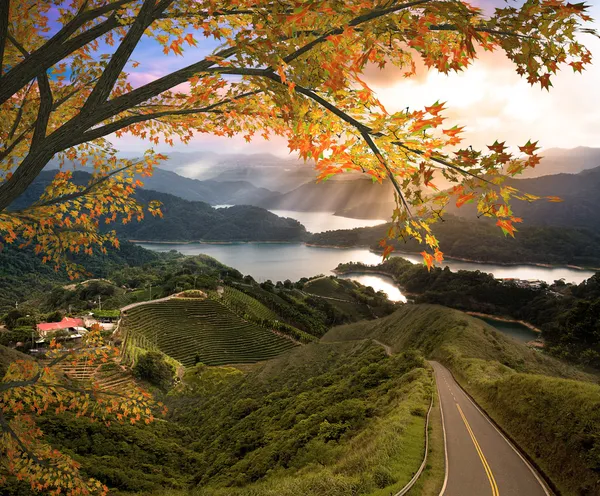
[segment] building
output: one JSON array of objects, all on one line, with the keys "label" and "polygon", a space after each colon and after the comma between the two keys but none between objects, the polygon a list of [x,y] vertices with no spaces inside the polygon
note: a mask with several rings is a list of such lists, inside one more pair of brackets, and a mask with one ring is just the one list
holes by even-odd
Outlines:
[{"label": "building", "polygon": [[65,317],[62,321],[58,322],[45,323],[41,323],[37,324],[37,330],[41,338],[42,337],[46,337],[50,333],[52,333],[63,330],[67,330],[73,332],[77,332],[81,330],[85,330],[85,327],[83,319],[75,318],[71,318]]}]

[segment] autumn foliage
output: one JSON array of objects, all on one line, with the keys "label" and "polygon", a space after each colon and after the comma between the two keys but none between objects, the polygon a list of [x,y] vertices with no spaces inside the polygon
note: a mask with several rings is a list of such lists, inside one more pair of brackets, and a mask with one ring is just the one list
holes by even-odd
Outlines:
[{"label": "autumn foliage", "polygon": [[[428,266],[444,258],[431,227],[449,203],[475,203],[481,216],[493,217],[506,235],[513,235],[520,220],[512,214],[511,201],[534,201],[540,199],[506,185],[504,180],[538,164],[537,145],[531,141],[517,148],[498,141],[481,151],[461,146],[463,127],[446,125],[443,102],[434,102],[425,108],[388,112],[364,79],[367,66],[397,65],[408,79],[415,74],[417,58],[428,68],[444,73],[466,70],[480,50],[502,50],[528,82],[549,90],[553,76],[561,67],[580,72],[591,62],[590,52],[582,45],[579,34],[590,33],[586,4],[555,0],[526,0],[520,8],[509,2],[489,16],[466,2],[457,0],[344,1],[166,0],[0,0],[0,236],[4,243],[32,244],[47,262],[67,266],[74,276],[78,270],[67,262],[69,252],[95,252],[118,242],[109,224],[141,219],[147,211],[160,216],[159,205],[141,206],[133,195],[162,157],[150,149],[140,161],[121,160],[106,137],[132,135],[155,143],[188,142],[195,134],[208,133],[219,136],[283,136],[297,155],[315,162],[319,180],[350,170],[368,174],[376,181],[391,180],[396,192],[397,205],[389,238],[415,238],[424,244],[423,258]],[[84,411],[107,412],[107,403],[92,403],[54,386],[34,401],[41,388],[30,384],[29,403],[16,399],[21,387],[3,387],[3,446],[16,457],[9,470],[33,481],[41,479],[34,457],[18,462],[19,445],[8,429],[18,419],[31,426],[31,416],[52,407]],[[192,47],[205,45],[211,54],[135,88],[131,81],[140,64],[131,57],[141,42],[157,46],[157,56],[176,57]],[[89,185],[74,185],[69,170],[60,170],[37,203],[18,210],[11,207],[52,158],[94,171]],[[34,364],[14,364],[7,380],[55,384],[54,377]],[[441,176],[455,185],[451,190],[437,191],[434,178]],[[50,467],[70,464],[57,454]],[[53,451],[42,447],[36,457],[50,458]],[[35,429],[27,429],[28,441],[34,444]],[[80,490],[72,476],[71,495]],[[56,478],[39,483],[59,485]],[[392,250],[383,242],[386,256]]]},{"label": "autumn foliage", "polygon": [[93,380],[89,383],[73,380],[57,366],[63,361],[73,366],[81,365],[91,367],[114,361],[119,351],[105,344],[100,336],[100,328],[97,324],[83,339],[82,347],[74,352],[67,350],[59,343],[52,341],[46,363],[30,360],[20,360],[12,363],[0,385],[0,452],[2,456],[0,466],[0,488],[6,475],[13,475],[30,483],[32,489],[48,494],[106,494],[108,489],[98,481],[81,476],[76,462],[44,442],[42,431],[36,426],[35,417],[50,412],[57,414],[68,413],[87,418],[92,422],[103,422],[108,425],[113,421],[124,421],[134,424],[138,422],[151,423],[156,412],[162,412],[162,404],[154,402],[150,394],[136,387],[119,392],[105,391]]}]

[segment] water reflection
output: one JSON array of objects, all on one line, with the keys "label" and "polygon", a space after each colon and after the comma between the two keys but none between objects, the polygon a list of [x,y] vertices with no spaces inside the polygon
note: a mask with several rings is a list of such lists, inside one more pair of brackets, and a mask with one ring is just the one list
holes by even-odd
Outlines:
[{"label": "water reflection", "polygon": [[376,291],[382,291],[386,293],[389,300],[396,302],[406,302],[407,298],[402,293],[393,280],[393,279],[382,275],[349,273],[348,274],[340,275],[339,278],[350,279],[357,281],[365,286],[371,286]]}]

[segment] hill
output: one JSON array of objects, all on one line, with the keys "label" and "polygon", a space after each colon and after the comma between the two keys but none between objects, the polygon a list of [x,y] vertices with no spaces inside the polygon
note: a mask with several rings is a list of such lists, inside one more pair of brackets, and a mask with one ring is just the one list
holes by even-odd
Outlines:
[{"label": "hill", "polygon": [[503,335],[484,322],[457,311],[438,306],[426,305],[406,305],[390,316],[370,323],[357,323],[331,329],[323,338],[324,343],[361,339],[376,339],[389,346],[395,351],[413,349],[421,350],[426,356],[437,359],[450,368],[461,384],[543,469],[566,495],[596,494],[600,488],[597,476],[597,468],[600,461],[600,388],[597,376],[590,376],[557,360],[530,349]]},{"label": "hill", "polygon": [[174,298],[166,301],[141,304],[124,312],[120,328],[124,341],[125,356],[135,356],[138,348],[162,352],[186,366],[201,362],[207,365],[221,365],[235,363],[252,363],[272,358],[294,346],[293,342],[266,329],[241,319],[218,302],[207,299],[185,298]]},{"label": "hill", "polygon": [[151,177],[141,178],[145,189],[171,194],[190,201],[199,201],[215,205],[252,205],[279,194],[264,188],[259,188],[244,180],[224,181],[191,179],[157,167]]},{"label": "hill", "polygon": [[[264,188],[257,187],[245,180],[238,179],[217,181],[196,179],[194,175],[188,177],[177,172],[181,170],[185,171],[187,166],[195,167],[196,163],[202,163],[202,155],[175,152],[169,155],[169,159],[161,163],[160,167],[155,167],[152,177],[136,177],[143,182],[145,188],[178,196],[191,201],[202,201],[212,205],[233,204],[251,204],[277,194]],[[86,173],[92,173],[91,168],[78,165],[71,161],[66,161],[61,170],[73,170]],[[59,168],[58,160],[51,160],[45,169],[45,173],[52,174]],[[209,167],[214,167],[216,171],[223,171],[218,162]],[[208,175],[216,175],[220,172],[215,172]],[[204,158],[211,164],[209,157]]]},{"label": "hill", "polygon": [[307,235],[306,229],[297,220],[279,217],[261,208],[245,205],[216,209],[205,203],[187,201],[174,196],[147,190],[141,190],[135,194],[141,202],[146,203],[152,200],[161,201],[162,218],[148,216],[141,222],[115,226],[118,235],[126,239],[150,241],[234,241],[238,242],[251,241],[303,241]]},{"label": "hill", "polygon": [[171,420],[193,428],[191,448],[200,451],[202,457],[193,476],[197,490],[208,496],[310,496],[360,494],[386,495],[396,492],[408,481],[419,466],[423,448],[424,416],[429,405],[431,390],[430,375],[421,358],[415,354],[387,357],[382,348],[372,343],[337,343],[333,344],[313,344],[294,349],[221,387],[216,392],[193,397],[172,397],[169,403],[172,413]]},{"label": "hill", "polygon": [[[64,270],[55,270],[51,264],[44,264],[39,256],[35,254],[33,246],[19,249],[17,243],[5,245],[0,253],[0,278],[3,282],[0,286],[0,314],[14,308],[17,301],[20,306],[24,301],[49,297],[54,286],[66,284],[72,282]],[[170,256],[147,250],[128,242],[124,241],[118,250],[111,246],[106,246],[107,253],[94,252],[92,256],[81,254],[70,254],[70,259],[81,267],[90,277],[103,278],[115,270],[131,268],[158,262]]]},{"label": "hill", "polygon": [[[495,223],[487,219],[470,219],[447,214],[443,221],[433,225],[432,230],[440,242],[440,247],[446,256],[484,262],[507,263],[537,263],[600,267],[600,252],[597,248],[600,244],[600,232],[582,228],[532,225],[531,219],[525,218],[514,238],[504,236]],[[322,246],[367,246],[375,250],[380,250],[379,241],[384,238],[390,225],[377,226],[324,232],[311,235],[309,243]],[[389,242],[398,250],[403,252],[420,253],[424,247],[412,239],[406,242],[400,241]]]},{"label": "hill", "polygon": [[[256,365],[244,372],[228,367],[207,367],[200,365],[187,370],[180,385],[171,390],[163,399],[169,409],[169,417],[148,426],[94,422],[67,414],[42,416],[39,424],[53,447],[66,451],[80,463],[84,474],[98,479],[110,487],[110,494],[117,496],[134,495],[188,496],[193,493],[214,496],[345,496],[350,493],[385,496],[400,489],[419,467],[423,454],[425,416],[432,397],[431,374],[420,355],[411,353],[388,357],[380,346],[373,343],[335,343],[295,347],[274,360]],[[2,496],[31,496],[35,494],[28,485],[10,477],[2,488]]]},{"label": "hill", "polygon": [[[526,193],[542,196],[559,196],[564,201],[556,203],[541,200],[531,203],[514,201],[512,207],[515,215],[523,218],[525,224],[540,226],[552,226],[585,228],[600,233],[600,218],[597,214],[600,204],[600,196],[598,192],[600,188],[600,166],[575,174],[562,174],[550,175],[529,179],[510,179],[505,183]],[[471,219],[476,217],[476,206],[467,204],[458,209],[453,205],[449,207],[449,212]]]}]

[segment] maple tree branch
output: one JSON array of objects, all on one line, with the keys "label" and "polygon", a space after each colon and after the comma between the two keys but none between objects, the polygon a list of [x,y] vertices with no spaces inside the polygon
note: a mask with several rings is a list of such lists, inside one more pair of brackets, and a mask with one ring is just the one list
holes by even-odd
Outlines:
[{"label": "maple tree branch", "polygon": [[[28,133],[30,133],[35,128],[35,123],[32,123],[9,145],[2,151],[0,151],[0,162],[6,158],[18,144],[24,140]],[[54,111],[83,89],[83,87],[78,87],[53,103],[52,111]],[[23,112],[24,101],[22,105],[19,109],[19,115]],[[15,134],[11,133],[8,138],[9,140],[13,138]],[[29,87],[29,89],[33,86],[33,82]],[[13,127],[16,132],[16,127],[14,124]],[[96,77],[92,82],[98,79]]]},{"label": "maple tree branch", "polygon": [[[215,64],[214,60],[210,60],[205,59],[185,67],[137,88],[125,94],[112,99],[100,108],[96,114],[96,122],[101,122],[148,100],[186,81],[196,74],[204,72]],[[222,50],[209,57],[226,58],[234,54],[238,49],[238,47],[231,47]]]},{"label": "maple tree branch", "polygon": [[[72,32],[64,33],[61,37],[57,38],[58,33],[41,47],[29,54],[9,71],[0,76],[0,104],[4,103],[15,93],[30,81],[36,77],[40,70],[46,70],[59,62],[72,53],[121,25],[114,15],[102,22],[72,38],[68,39],[80,26],[76,27]],[[86,18],[81,23],[87,22],[95,18],[84,15],[94,11],[87,11],[81,18]],[[116,4],[124,4],[132,0],[122,0],[114,4],[116,9]]]},{"label": "maple tree branch", "polygon": [[[395,179],[394,175],[373,140],[372,135],[381,137],[381,133],[373,133],[372,129],[346,113],[310,89],[304,87],[299,85],[295,85],[293,90],[312,99],[344,121],[350,124],[358,130],[369,147],[386,170],[394,187],[410,217],[412,216],[409,206],[400,187]],[[218,68],[214,71],[229,74],[259,76],[265,77],[284,85],[281,77],[269,69],[220,68]]]},{"label": "maple tree branch", "polygon": [[[491,185],[496,186],[495,184],[486,179],[463,168],[453,164],[444,159],[444,158],[431,155],[429,159],[446,167],[454,170],[460,173],[460,174],[470,176],[481,181]],[[391,143],[400,147],[409,152],[422,156],[426,153],[425,152],[411,148],[406,145],[400,141],[395,141]]]},{"label": "maple tree branch", "polygon": [[93,112],[98,105],[105,102],[109,96],[117,80],[129,58],[138,44],[148,26],[155,20],[155,16],[167,8],[173,0],[162,0],[155,9],[155,0],[145,0],[138,15],[102,73],[98,82],[88,97],[82,109],[81,114],[86,116],[86,113]]},{"label": "maple tree branch", "polygon": [[9,423],[4,416],[1,409],[0,411],[0,428],[11,436],[15,440],[22,452],[30,458],[35,463],[42,466],[48,466],[48,463],[44,461],[39,459],[23,442],[20,438],[12,428]]},{"label": "maple tree branch", "polygon": [[8,141],[12,140],[17,129],[20,123],[21,122],[28,96],[33,84],[31,83],[27,89],[20,104],[19,103],[19,108],[7,137]]},{"label": "maple tree branch", "polygon": [[39,208],[51,206],[58,204],[67,202],[87,195],[99,186],[115,175],[142,163],[141,161],[138,161],[115,170],[106,175],[99,178],[90,184],[83,190],[60,196],[41,203],[36,203],[28,207],[21,210],[11,211],[11,213],[17,215]]},{"label": "maple tree branch", "polygon": [[7,36],[8,41],[10,41],[21,53],[23,55],[26,57],[30,55],[29,53],[18,40],[12,36],[10,32],[8,32],[6,36]]},{"label": "maple tree branch", "polygon": [[97,139],[120,130],[133,124],[161,118],[161,117],[191,115],[203,113],[220,113],[224,112],[216,108],[226,104],[261,93],[263,90],[256,90],[247,92],[231,98],[220,101],[202,108],[183,109],[171,110],[146,114],[140,114],[129,116],[101,127],[98,127],[85,132],[69,145],[72,146]]},{"label": "maple tree branch", "polygon": [[[523,39],[540,39],[537,36],[525,35],[514,32],[508,31],[500,31],[492,29],[479,26],[474,26],[475,31],[479,32],[483,32],[500,36],[508,36],[515,37]],[[458,31],[458,26],[451,24],[441,24],[439,25],[432,25],[427,28],[431,31]]]},{"label": "maple tree branch", "polygon": [[[4,382],[0,382],[0,391],[4,391],[15,388],[20,387],[25,387],[33,385],[37,383],[41,377],[43,369],[39,369],[38,365],[38,372],[33,378],[25,380],[17,381]],[[48,369],[58,364],[64,360],[71,355],[70,351],[58,356],[51,361],[47,366]]]},{"label": "maple tree branch", "polygon": [[396,191],[399,196],[406,211],[410,218],[413,218],[410,208],[402,191],[392,171],[389,167],[386,161],[372,138],[370,133],[366,132],[362,132],[361,134],[363,138],[372,151],[375,155],[380,163],[385,168],[392,183]]},{"label": "maple tree branch", "polygon": [[34,129],[31,148],[35,148],[46,136],[47,127],[53,106],[53,100],[52,93],[46,71],[42,71],[37,77],[40,99],[39,109]]},{"label": "maple tree branch", "polygon": [[404,3],[377,10],[377,9],[352,19],[346,26],[332,29],[298,49],[294,52],[283,58],[284,63],[288,63],[313,49],[317,45],[327,41],[328,36],[333,36],[338,34],[342,34],[347,27],[354,27],[364,23],[398,11],[428,3],[429,3],[433,0],[415,0],[415,1]]},{"label": "maple tree branch", "polygon": [[0,78],[3,73],[3,62],[8,32],[9,20],[10,0],[0,0]]}]

